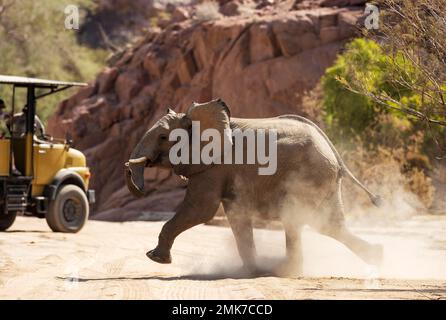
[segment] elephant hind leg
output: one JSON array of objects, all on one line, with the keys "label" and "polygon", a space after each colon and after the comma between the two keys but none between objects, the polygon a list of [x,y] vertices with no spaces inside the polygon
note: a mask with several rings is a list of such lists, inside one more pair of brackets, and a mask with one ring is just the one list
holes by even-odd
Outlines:
[{"label": "elephant hind leg", "polygon": [[356,236],[349,230],[345,224],[343,202],[342,204],[341,181],[340,179],[338,182],[337,190],[324,208],[328,216],[324,217],[324,223],[319,224],[317,228],[320,233],[331,237],[341,242],[364,261],[369,264],[380,265],[382,261],[383,253],[383,249],[382,245],[376,244],[372,244]]},{"label": "elephant hind leg", "polygon": [[247,215],[243,215],[238,212],[234,212],[231,207],[228,203],[224,203],[225,212],[236,242],[238,251],[244,267],[247,271],[251,273],[256,272],[256,249],[255,247],[253,230],[251,218]]},{"label": "elephant hind leg", "polygon": [[341,242],[364,261],[369,264],[376,265],[380,265],[382,260],[383,252],[382,245],[378,244],[372,244],[356,236],[344,225],[339,225],[333,226],[319,230],[320,233],[324,234],[333,238]]},{"label": "elephant hind leg", "polygon": [[278,267],[277,272],[279,276],[298,277],[302,275],[303,269],[302,245],[301,241],[301,237],[302,225],[294,223],[285,219],[283,222],[285,232],[286,242],[286,259],[284,263]]}]

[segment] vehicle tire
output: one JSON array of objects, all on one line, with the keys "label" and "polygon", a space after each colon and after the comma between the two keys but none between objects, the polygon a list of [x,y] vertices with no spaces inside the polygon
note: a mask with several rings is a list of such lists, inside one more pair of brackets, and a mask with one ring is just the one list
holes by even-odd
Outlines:
[{"label": "vehicle tire", "polygon": [[48,211],[45,216],[48,224],[51,229],[56,232],[73,233],[80,231],[88,219],[89,213],[89,204],[85,193],[82,189],[75,185],[70,184],[68,185],[63,185],[58,191],[54,201],[50,202]]},{"label": "vehicle tire", "polygon": [[1,231],[5,231],[10,227],[11,227],[14,222],[16,218],[17,214],[16,212],[11,212],[7,214],[4,214],[3,212],[3,208],[0,204],[0,233]]}]

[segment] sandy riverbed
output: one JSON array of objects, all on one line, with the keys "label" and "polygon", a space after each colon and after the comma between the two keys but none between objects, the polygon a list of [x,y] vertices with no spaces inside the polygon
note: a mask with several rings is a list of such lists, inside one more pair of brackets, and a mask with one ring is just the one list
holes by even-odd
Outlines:
[{"label": "sandy riverbed", "polygon": [[[19,217],[9,232],[0,233],[0,299],[275,299],[437,299],[446,298],[446,217],[420,216],[404,222],[388,224],[384,227],[352,228],[356,233],[373,242],[382,243],[385,247],[384,264],[380,270],[369,267],[336,241],[318,234],[306,228],[304,232],[304,277],[295,279],[266,276],[251,278],[241,277],[238,271],[240,264],[230,229],[216,226],[198,226],[184,233],[178,238],[172,251],[173,261],[172,265],[159,265],[146,258],[145,252],[154,247],[162,222],[137,222],[113,223],[90,221],[79,234],[66,234],[52,233],[43,219]],[[284,236],[282,232],[269,230],[255,230],[261,266],[271,269],[284,255]]]}]

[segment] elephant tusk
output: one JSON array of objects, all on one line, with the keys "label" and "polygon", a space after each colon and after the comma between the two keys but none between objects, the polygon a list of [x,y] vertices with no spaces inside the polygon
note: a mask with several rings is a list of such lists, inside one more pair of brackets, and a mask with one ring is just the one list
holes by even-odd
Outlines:
[{"label": "elephant tusk", "polygon": [[133,159],[129,159],[129,163],[132,164],[139,164],[143,163],[147,161],[147,157],[140,157],[142,158]]}]

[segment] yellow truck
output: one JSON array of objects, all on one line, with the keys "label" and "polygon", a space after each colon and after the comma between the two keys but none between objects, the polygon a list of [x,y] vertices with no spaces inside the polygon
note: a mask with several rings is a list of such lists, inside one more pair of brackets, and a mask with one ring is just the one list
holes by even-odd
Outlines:
[{"label": "yellow truck", "polygon": [[[75,233],[82,229],[88,218],[90,207],[95,201],[95,195],[94,190],[88,189],[90,177],[90,171],[86,164],[86,159],[83,153],[71,147],[71,141],[67,140],[56,139],[47,135],[37,137],[35,133],[36,127],[36,108],[37,100],[54,93],[76,86],[86,86],[83,83],[56,81],[22,77],[0,75],[0,85],[12,85],[11,113],[8,122],[8,133],[0,139],[0,231],[5,231],[13,224],[17,214],[29,215],[45,218],[49,226],[53,231]],[[26,90],[26,104],[21,113],[22,127],[19,131],[14,125],[19,126],[15,112],[15,96],[17,90]]]}]

